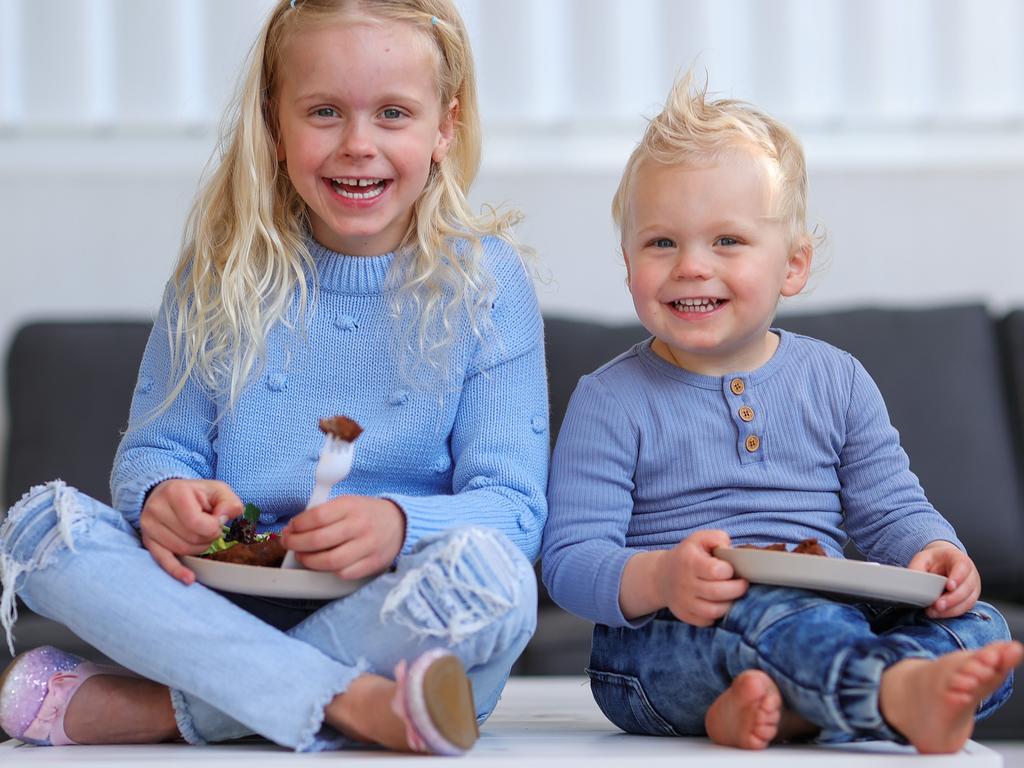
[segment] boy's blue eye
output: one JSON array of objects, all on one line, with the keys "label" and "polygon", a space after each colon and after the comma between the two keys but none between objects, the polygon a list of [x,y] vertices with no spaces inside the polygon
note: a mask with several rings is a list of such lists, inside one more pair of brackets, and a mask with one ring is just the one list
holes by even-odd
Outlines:
[{"label": "boy's blue eye", "polygon": [[398,119],[404,115],[398,108],[387,108],[382,111],[382,115],[385,119],[390,120]]},{"label": "boy's blue eye", "polygon": [[674,241],[668,238],[657,238],[652,240],[650,244],[656,248],[671,248],[675,246]]},{"label": "boy's blue eye", "polygon": [[726,236],[722,236],[716,240],[716,245],[727,246],[731,246],[739,244],[738,240],[732,237]]}]

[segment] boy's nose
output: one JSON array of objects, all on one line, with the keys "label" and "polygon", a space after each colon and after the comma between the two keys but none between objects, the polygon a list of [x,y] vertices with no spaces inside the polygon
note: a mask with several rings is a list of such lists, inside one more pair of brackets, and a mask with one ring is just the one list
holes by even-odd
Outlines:
[{"label": "boy's nose", "polygon": [[711,264],[705,253],[696,248],[685,248],[680,250],[672,271],[673,279],[705,279],[711,276]]}]

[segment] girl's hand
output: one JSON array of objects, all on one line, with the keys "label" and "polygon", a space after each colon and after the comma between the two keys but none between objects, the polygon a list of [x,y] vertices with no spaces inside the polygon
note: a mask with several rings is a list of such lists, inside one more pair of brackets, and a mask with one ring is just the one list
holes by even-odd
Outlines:
[{"label": "girl's hand", "polygon": [[665,606],[680,620],[698,627],[709,626],[726,614],[732,603],[746,592],[748,584],[745,580],[736,578],[731,564],[712,555],[715,547],[729,547],[730,539],[726,532],[719,530],[702,530],[692,534],[671,550],[663,552],[655,573],[656,582]]},{"label": "girl's hand", "polygon": [[981,587],[981,579],[976,567],[969,556],[950,542],[934,540],[917,553],[908,565],[909,569],[938,574],[947,577],[945,592],[924,612],[931,618],[947,618],[959,616],[972,608],[980,595]]},{"label": "girl's hand", "polygon": [[405,538],[405,514],[395,503],[379,498],[348,495],[332,499],[323,504],[304,511],[291,520],[282,532],[284,547],[295,552],[302,565],[310,570],[331,571],[341,578],[354,579],[378,573],[390,567],[399,553]]},{"label": "girl's hand", "polygon": [[205,551],[221,534],[221,525],[244,512],[244,506],[235,492],[224,482],[212,480],[171,479],[158,484],[149,493],[141,514],[140,523],[143,544],[160,566],[171,576],[187,585],[195,582],[195,574],[177,559],[177,555],[198,555]]}]

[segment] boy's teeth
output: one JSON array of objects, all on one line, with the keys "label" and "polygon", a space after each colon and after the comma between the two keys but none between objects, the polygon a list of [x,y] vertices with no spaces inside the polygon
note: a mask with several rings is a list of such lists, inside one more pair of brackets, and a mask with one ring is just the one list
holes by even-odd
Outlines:
[{"label": "boy's teeth", "polygon": [[699,298],[697,299],[684,299],[673,302],[673,306],[680,311],[710,312],[719,305],[721,300],[708,298]]}]

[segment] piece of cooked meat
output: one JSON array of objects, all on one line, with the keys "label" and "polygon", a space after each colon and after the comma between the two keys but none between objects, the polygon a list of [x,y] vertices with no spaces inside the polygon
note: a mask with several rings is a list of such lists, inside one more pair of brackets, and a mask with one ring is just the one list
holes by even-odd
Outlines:
[{"label": "piece of cooked meat", "polygon": [[328,418],[321,418],[319,421],[319,427],[322,432],[333,437],[349,442],[354,442],[363,431],[363,428],[354,420],[345,416],[339,415]]},{"label": "piece of cooked meat", "polygon": [[238,543],[231,547],[205,556],[210,559],[230,563],[269,567],[279,567],[283,561],[286,551],[279,536],[273,536],[265,540],[249,543]]},{"label": "piece of cooked meat", "polygon": [[828,556],[815,537],[801,540],[792,551],[793,553],[820,556]]},{"label": "piece of cooked meat", "polygon": [[800,541],[791,551],[785,543],[777,543],[761,546],[750,544],[739,545],[737,548],[747,548],[771,551],[779,551],[797,554],[802,554],[818,556],[827,556],[826,552],[821,546],[816,538],[810,538]]}]

